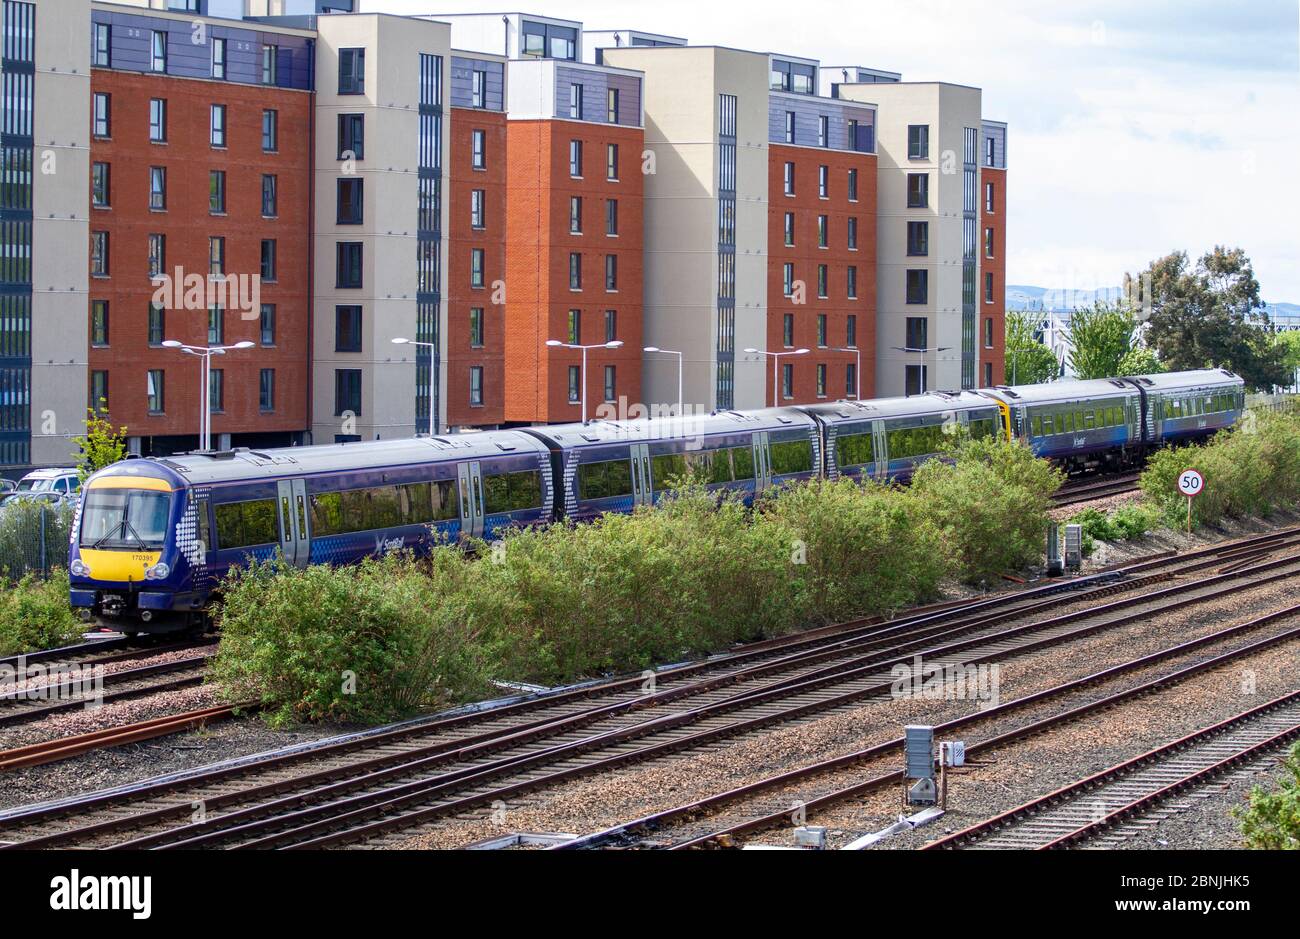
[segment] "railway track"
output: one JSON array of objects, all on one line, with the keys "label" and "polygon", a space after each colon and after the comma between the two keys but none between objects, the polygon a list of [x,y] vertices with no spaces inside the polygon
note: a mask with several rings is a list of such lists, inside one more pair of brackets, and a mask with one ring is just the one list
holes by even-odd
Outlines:
[{"label": "railway track", "polygon": [[1293,692],[1026,803],[1014,809],[925,846],[926,850],[977,849],[1055,849],[1081,846],[1109,831],[1113,826],[1154,809],[1173,796],[1245,764],[1270,755],[1300,737],[1300,691]]},{"label": "railway track", "polygon": [[[325,846],[374,837],[561,780],[703,746],[723,738],[806,717],[887,692],[893,680],[889,667],[916,654],[971,662],[1034,651],[1143,617],[1222,597],[1300,572],[1300,556],[1254,560],[1295,547],[1299,531],[1292,529],[1171,558],[1163,556],[1076,583],[1073,592],[1058,585],[923,612],[884,624],[854,624],[786,641],[764,643],[733,655],[664,672],[650,694],[633,678],[498,709],[405,728],[174,780],[0,815],[0,838],[20,846],[244,847]],[[1192,584],[1152,591],[1145,589],[1167,580],[1173,562],[1204,574]],[[1032,615],[1060,604],[1084,607],[1043,620]],[[1253,565],[1230,574],[1214,573],[1215,568],[1250,557]],[[205,805],[205,823],[175,825],[189,818],[195,801]],[[1136,590],[1147,592],[1097,605],[1099,599]],[[1030,620],[1007,629],[1007,621]]]},{"label": "railway track", "polygon": [[1053,496],[1053,502],[1059,507],[1074,505],[1138,491],[1139,474],[1131,473],[1120,476],[1105,477],[1094,481],[1089,481],[1065,486]]}]

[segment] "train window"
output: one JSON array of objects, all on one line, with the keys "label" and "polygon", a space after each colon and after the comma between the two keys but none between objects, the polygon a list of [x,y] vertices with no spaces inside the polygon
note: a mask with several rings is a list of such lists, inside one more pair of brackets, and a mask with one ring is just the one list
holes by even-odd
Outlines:
[{"label": "train window", "polygon": [[540,473],[535,470],[483,477],[484,495],[487,514],[497,514],[539,508],[542,504],[542,490]]},{"label": "train window", "polygon": [[683,454],[659,454],[652,458],[652,466],[653,478],[659,488],[668,488],[673,479],[685,476],[687,472],[686,461]]},{"label": "train window", "polygon": [[442,480],[437,482],[412,484],[400,487],[404,514],[409,524],[417,524],[452,520],[459,517],[459,508],[457,498],[456,482],[451,480]]},{"label": "train window", "polygon": [[275,499],[269,499],[235,503],[218,504],[214,506],[217,534],[218,548],[227,549],[273,544],[279,541]]},{"label": "train window", "polygon": [[836,443],[837,465],[842,468],[865,465],[874,462],[873,438],[870,433],[864,433],[839,438]]},{"label": "train window", "polygon": [[1043,436],[1043,419],[1041,415],[1036,415],[1032,417],[1031,425],[1032,429],[1030,434],[1034,437],[1039,437]]},{"label": "train window", "polygon": [[786,475],[812,471],[812,452],[811,441],[790,441],[770,444],[770,451],[773,475]]},{"label": "train window", "polygon": [[1081,413],[1084,429],[1095,429],[1099,424],[1096,411],[1089,410]]},{"label": "train window", "polygon": [[997,432],[995,421],[990,418],[986,419],[971,420],[968,426],[969,434],[972,439],[977,440],[995,436]]},{"label": "train window", "polygon": [[632,480],[630,463],[627,459],[606,462],[583,464],[578,468],[578,478],[579,498],[583,500],[619,497],[632,494]]},{"label": "train window", "polygon": [[906,459],[933,454],[945,449],[946,444],[942,427],[938,425],[888,431],[888,445],[890,460]]},{"label": "train window", "polygon": [[198,530],[198,537],[201,551],[206,552],[213,548],[211,533],[211,525],[208,502],[202,501],[197,504]]},{"label": "train window", "polygon": [[754,472],[753,451],[751,447],[733,448],[729,451],[731,458],[734,480],[739,481],[754,480]]}]

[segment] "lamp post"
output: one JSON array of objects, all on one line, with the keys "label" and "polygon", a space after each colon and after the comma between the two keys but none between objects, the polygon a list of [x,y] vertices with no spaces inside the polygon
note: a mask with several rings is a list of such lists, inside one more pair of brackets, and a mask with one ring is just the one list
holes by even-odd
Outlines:
[{"label": "lamp post", "polygon": [[854,354],[856,358],[855,371],[855,382],[854,399],[861,401],[861,352],[860,348],[855,346],[847,348],[836,348],[831,351],[842,353],[850,353]]},{"label": "lamp post", "polygon": [[581,418],[583,424],[587,423],[586,395],[587,381],[587,351],[593,349],[604,349],[615,350],[620,348],[625,344],[621,341],[613,341],[605,343],[586,345],[572,344],[553,339],[547,341],[546,346],[554,348],[565,348],[582,352],[582,360],[580,384]]},{"label": "lamp post", "polygon": [[810,354],[810,350],[806,348],[785,352],[770,352],[752,348],[742,350],[747,354],[754,354],[772,357],[774,382],[773,393],[773,407],[779,407],[779,379],[778,375],[780,359],[784,357]]},{"label": "lamp post", "polygon": [[939,347],[934,349],[906,347],[891,347],[896,351],[907,353],[920,353],[922,356],[921,386],[918,394],[923,394],[927,392],[923,356],[929,352],[940,353],[951,351],[951,347]]},{"label": "lamp post", "polygon": [[194,355],[202,360],[200,371],[201,388],[200,427],[199,434],[200,450],[206,452],[211,450],[211,392],[210,388],[211,358],[215,355],[224,355],[227,351],[252,348],[255,344],[250,341],[242,341],[230,346],[199,346],[186,344],[175,340],[167,340],[162,343],[163,347],[177,349],[186,354]]},{"label": "lamp post", "polygon": [[[428,430],[431,437],[437,435],[437,410],[435,406],[434,381],[434,372],[431,358],[431,366],[429,370],[428,380],[429,426]],[[411,345],[431,349],[431,357],[436,347],[435,343],[412,340],[405,338],[399,337],[393,339],[392,343],[398,345]]]},{"label": "lamp post", "polygon": [[645,353],[674,355],[678,357],[678,397],[677,414],[680,418],[684,413],[683,381],[684,365],[684,352],[667,350],[652,346],[643,348]]}]

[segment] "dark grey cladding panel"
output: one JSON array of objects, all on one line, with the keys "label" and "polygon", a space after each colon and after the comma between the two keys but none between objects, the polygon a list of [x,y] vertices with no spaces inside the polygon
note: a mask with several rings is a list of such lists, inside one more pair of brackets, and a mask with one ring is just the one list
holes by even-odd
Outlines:
[{"label": "dark grey cladding panel", "polygon": [[641,76],[574,68],[556,65],[556,117],[569,119],[570,86],[575,83],[583,86],[583,120],[608,124],[607,91],[612,88],[619,91],[618,126],[641,127]]},{"label": "dark grey cladding panel", "polygon": [[[979,159],[981,165],[1002,169],[1006,169],[1007,128],[985,123],[982,130],[982,141]],[[987,158],[988,142],[991,138],[994,143],[994,159],[991,165]]]},{"label": "dark grey cladding panel", "polygon": [[[819,117],[829,117],[829,137],[826,149],[875,153],[874,126],[875,112],[869,108],[848,106],[831,100],[816,98],[802,99],[798,96],[784,96],[770,95],[769,100],[769,143],[786,144],[786,112],[795,112],[795,146],[818,146]],[[858,121],[858,136],[856,140],[849,140],[849,120]]]},{"label": "dark grey cladding panel", "polygon": [[[298,90],[312,90],[314,70],[314,42],[309,38],[201,22],[95,10],[92,14],[92,23],[107,23],[111,28],[111,67],[116,70],[150,72],[152,31],[164,30],[168,37],[167,76],[190,78],[211,78],[212,39],[220,37],[227,40],[227,82],[260,85],[262,46],[267,43],[278,47],[277,87]],[[200,22],[204,29],[194,28]]]},{"label": "dark grey cladding panel", "polygon": [[451,56],[451,106],[456,107],[469,108],[473,107],[472,92],[472,72],[476,70],[486,72],[486,91],[483,110],[504,111],[504,63],[496,61],[457,56]]}]

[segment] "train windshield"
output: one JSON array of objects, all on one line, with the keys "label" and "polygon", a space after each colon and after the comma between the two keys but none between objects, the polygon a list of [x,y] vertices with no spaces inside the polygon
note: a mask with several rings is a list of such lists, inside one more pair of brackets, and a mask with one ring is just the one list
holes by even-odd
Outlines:
[{"label": "train windshield", "polygon": [[169,494],[155,491],[121,489],[117,490],[94,490],[88,493],[83,507],[80,545],[84,548],[100,549],[159,550],[163,547],[168,521],[171,498]]}]

